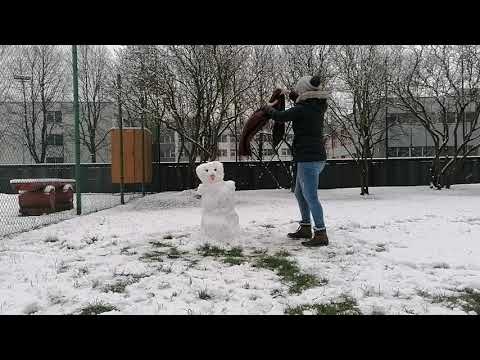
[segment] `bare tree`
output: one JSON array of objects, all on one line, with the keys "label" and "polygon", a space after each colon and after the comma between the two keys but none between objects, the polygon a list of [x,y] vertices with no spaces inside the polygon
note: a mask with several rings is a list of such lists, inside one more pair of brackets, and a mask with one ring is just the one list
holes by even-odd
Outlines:
[{"label": "bare tree", "polygon": [[[3,104],[9,97],[9,91],[11,87],[12,80],[10,76],[8,69],[9,62],[12,56],[12,46],[4,45],[0,45],[0,103]],[[4,137],[6,137],[9,128],[9,124],[6,118],[3,115],[0,119],[0,141],[3,141]]]},{"label": "bare tree", "polygon": [[480,110],[480,52],[478,46],[466,46],[441,45],[398,48],[395,54],[395,60],[398,65],[392,78],[391,87],[397,99],[397,106],[412,114],[415,118],[426,130],[434,143],[434,156],[430,170],[431,174],[430,184],[432,188],[440,189],[444,187],[450,187],[452,176],[466,157],[480,147],[480,128],[479,118]]},{"label": "bare tree", "polygon": [[338,48],[335,55],[335,64],[337,73],[336,82],[340,88],[330,102],[330,113],[341,144],[354,160],[360,170],[361,190],[361,195],[369,194],[368,184],[369,180],[369,171],[368,160],[372,158],[377,145],[384,140],[385,130],[384,121],[379,117],[385,107],[385,96],[387,76],[385,64],[386,49],[378,45],[361,46],[357,45],[353,46],[346,45]]},{"label": "bare tree", "polygon": [[32,158],[37,163],[45,162],[49,146],[48,139],[55,125],[55,121],[51,121],[47,114],[52,110],[54,103],[64,100],[66,84],[66,61],[64,49],[60,46],[44,45],[36,45],[32,46],[24,46],[17,54],[11,73],[12,79],[14,74],[21,74],[29,77],[28,90],[23,93],[24,99],[23,110],[19,112],[16,106],[12,106],[11,111],[12,115],[17,115],[21,120],[14,125],[20,132]]},{"label": "bare tree", "polygon": [[108,70],[111,59],[109,50],[104,46],[85,45],[79,47],[79,89],[80,111],[80,141],[88,149],[93,163],[97,162],[97,154],[99,150],[108,145],[106,139],[108,132],[108,128],[112,125],[106,122],[104,112],[109,103],[110,96],[109,95],[107,85],[109,73]]}]

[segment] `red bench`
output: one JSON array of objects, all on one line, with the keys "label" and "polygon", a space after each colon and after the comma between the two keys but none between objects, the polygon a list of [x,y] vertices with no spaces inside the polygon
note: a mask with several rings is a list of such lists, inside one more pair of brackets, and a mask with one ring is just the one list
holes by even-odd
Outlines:
[{"label": "red bench", "polygon": [[25,216],[35,216],[74,209],[73,208],[73,196],[75,180],[71,179],[14,179],[10,181],[11,186],[19,193],[19,199],[20,215]]}]

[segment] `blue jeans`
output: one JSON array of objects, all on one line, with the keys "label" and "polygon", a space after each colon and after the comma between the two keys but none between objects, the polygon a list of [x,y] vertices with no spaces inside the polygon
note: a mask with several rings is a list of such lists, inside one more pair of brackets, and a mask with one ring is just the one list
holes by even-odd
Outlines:
[{"label": "blue jeans", "polygon": [[314,230],[324,230],[325,226],[322,206],[318,198],[318,192],[319,176],[325,167],[326,161],[319,161],[315,162],[297,162],[297,169],[295,193],[299,207],[302,219],[300,224],[310,225],[310,212],[314,220],[315,225]]}]

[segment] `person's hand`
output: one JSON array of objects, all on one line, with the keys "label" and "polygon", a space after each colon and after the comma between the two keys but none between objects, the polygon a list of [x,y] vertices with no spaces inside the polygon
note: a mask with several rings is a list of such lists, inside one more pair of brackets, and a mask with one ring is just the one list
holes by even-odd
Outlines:
[{"label": "person's hand", "polygon": [[267,106],[268,106],[272,107],[278,103],[278,99],[272,102],[267,102]]}]

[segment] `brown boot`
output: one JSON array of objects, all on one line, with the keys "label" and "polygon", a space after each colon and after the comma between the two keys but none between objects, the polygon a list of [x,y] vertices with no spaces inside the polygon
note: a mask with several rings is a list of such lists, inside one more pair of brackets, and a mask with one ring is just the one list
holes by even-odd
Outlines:
[{"label": "brown boot", "polygon": [[325,246],[329,244],[328,237],[326,231],[327,230],[315,230],[313,238],[311,240],[302,242],[302,246],[303,245],[307,247],[312,247]]},{"label": "brown boot", "polygon": [[288,233],[287,236],[292,239],[310,239],[312,238],[312,234],[311,225],[300,224],[300,225],[296,232],[292,233]]}]

